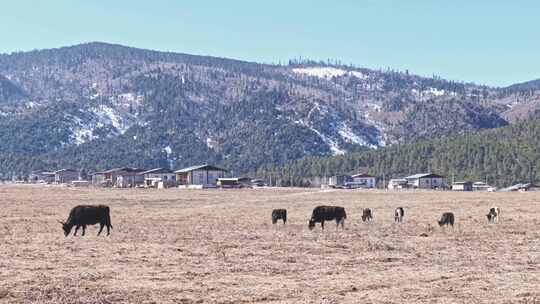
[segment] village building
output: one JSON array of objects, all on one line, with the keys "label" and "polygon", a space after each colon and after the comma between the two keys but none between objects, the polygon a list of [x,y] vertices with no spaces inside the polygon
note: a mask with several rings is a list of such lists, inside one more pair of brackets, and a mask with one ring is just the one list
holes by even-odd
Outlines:
[{"label": "village building", "polygon": [[239,178],[218,178],[217,182],[217,186],[221,188],[240,188],[244,186],[244,185],[240,183]]},{"label": "village building", "polygon": [[352,177],[348,175],[336,175],[329,178],[328,185],[333,188],[338,188],[345,187],[346,185],[346,183],[348,183],[352,182]]},{"label": "village building", "polygon": [[455,191],[472,191],[473,189],[473,183],[470,181],[457,181],[459,182],[454,182],[452,185],[452,190]]},{"label": "village building", "polygon": [[537,191],[539,190],[539,186],[531,183],[519,183],[509,187],[501,189],[498,191],[505,192],[517,191],[521,192],[532,191]]},{"label": "village building", "polygon": [[74,187],[88,187],[90,184],[90,182],[85,180],[76,180],[78,181],[73,181],[72,184]]},{"label": "village building", "polygon": [[42,171],[36,171],[38,172],[34,172],[29,175],[29,182],[34,183],[45,183],[49,184],[54,183],[55,179],[55,174],[54,172]]},{"label": "village building", "polygon": [[351,176],[352,178],[352,182],[358,185],[363,188],[375,188],[377,183],[377,178],[374,176],[367,174],[356,174]]},{"label": "village building", "polygon": [[193,166],[175,171],[177,184],[183,187],[192,187],[201,188],[216,187],[217,185],[218,179],[223,178],[228,171],[225,169],[217,167],[212,165],[205,164],[203,165]]},{"label": "village building", "polygon": [[92,183],[95,185],[123,188],[135,187],[144,183],[144,175],[138,174],[145,171],[144,169],[125,167],[121,168],[115,168],[110,170],[99,172],[94,173],[92,177]]},{"label": "village building", "polygon": [[251,181],[251,185],[254,187],[264,187],[266,185],[264,181],[265,180],[259,179],[252,179]]},{"label": "village building", "polygon": [[54,182],[58,184],[70,184],[74,181],[79,180],[79,171],[72,169],[62,169],[54,172]]},{"label": "village building", "polygon": [[474,182],[472,186],[473,191],[484,191],[493,192],[497,189],[496,188],[491,186],[484,182]]},{"label": "village building", "polygon": [[253,179],[248,177],[238,177],[236,178],[218,178],[217,185],[218,187],[225,188],[243,188],[247,187],[249,188],[253,186]]},{"label": "village building", "polygon": [[443,178],[445,177],[440,175],[431,173],[421,173],[405,177],[407,183],[410,188],[427,189],[438,189],[444,187]]},{"label": "village building", "polygon": [[144,176],[144,185],[147,187],[153,187],[157,188],[161,182],[164,187],[174,187],[176,184],[176,174],[172,170],[164,168],[156,168],[151,170],[144,171],[137,174]]},{"label": "village building", "polygon": [[408,186],[408,181],[405,179],[391,179],[388,184],[388,189],[393,190],[402,189],[406,189]]}]

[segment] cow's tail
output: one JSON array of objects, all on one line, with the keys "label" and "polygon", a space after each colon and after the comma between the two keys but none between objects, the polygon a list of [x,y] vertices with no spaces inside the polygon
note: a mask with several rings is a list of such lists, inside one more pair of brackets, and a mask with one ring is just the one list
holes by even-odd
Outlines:
[{"label": "cow's tail", "polygon": [[110,209],[108,206],[106,209],[106,223],[107,221],[106,225],[112,229],[113,227],[111,222],[110,213]]},{"label": "cow's tail", "polygon": [[347,219],[346,211],[344,209],[343,215],[343,219]]}]

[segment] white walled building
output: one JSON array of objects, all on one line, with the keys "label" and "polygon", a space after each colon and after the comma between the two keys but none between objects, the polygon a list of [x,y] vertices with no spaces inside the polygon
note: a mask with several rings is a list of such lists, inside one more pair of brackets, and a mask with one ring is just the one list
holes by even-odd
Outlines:
[{"label": "white walled building", "polygon": [[352,175],[352,179],[355,184],[360,184],[365,185],[362,187],[369,188],[375,188],[377,184],[377,178],[374,176],[367,174],[355,174],[357,175]]},{"label": "white walled building", "polygon": [[227,170],[214,166],[205,164],[205,165],[194,166],[175,171],[176,175],[176,180],[178,185],[182,185],[189,186],[193,185],[205,187],[216,187],[219,178],[224,178]]}]

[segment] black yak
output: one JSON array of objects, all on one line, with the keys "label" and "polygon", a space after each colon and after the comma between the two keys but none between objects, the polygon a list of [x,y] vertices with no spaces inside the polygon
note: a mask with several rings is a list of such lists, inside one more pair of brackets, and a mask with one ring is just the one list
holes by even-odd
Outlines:
[{"label": "black yak", "polygon": [[445,226],[451,225],[453,228],[454,224],[454,214],[450,212],[447,212],[443,213],[441,218],[438,222],[439,226],[442,226],[447,225]]},{"label": "black yak", "polygon": [[364,210],[363,208],[362,221],[371,221],[373,218],[373,213],[371,209],[369,208],[365,208]]},{"label": "black yak", "polygon": [[330,206],[319,206],[313,209],[311,218],[308,225],[309,229],[313,229],[316,223],[321,223],[322,230],[324,227],[324,222],[327,221],[335,220],[337,225],[336,230],[339,226],[340,223],[343,229],[344,227],[344,222],[347,217],[344,207]]},{"label": "black yak", "polygon": [[87,224],[88,225],[94,225],[98,223],[100,224],[100,228],[98,233],[98,237],[106,225],[107,229],[107,235],[110,235],[110,229],[113,228],[111,223],[110,214],[110,208],[105,205],[80,205],[73,208],[72,209],[66,222],[60,222],[64,231],[65,237],[69,235],[73,226],[75,226],[74,236],[76,236],[78,229],[82,226],[83,231],[82,234],[84,237]]},{"label": "black yak", "polygon": [[279,219],[283,220],[283,223],[286,224],[287,218],[287,210],[285,209],[274,209],[272,212],[272,223],[275,224],[276,224]]}]

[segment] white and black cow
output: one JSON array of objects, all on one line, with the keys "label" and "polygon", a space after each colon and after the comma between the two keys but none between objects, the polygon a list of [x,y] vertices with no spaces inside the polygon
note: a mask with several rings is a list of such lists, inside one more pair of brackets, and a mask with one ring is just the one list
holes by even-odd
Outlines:
[{"label": "white and black cow", "polygon": [[489,223],[499,222],[500,212],[500,208],[498,207],[493,207],[491,208],[490,208],[489,212],[486,216],[488,220]]},{"label": "white and black cow", "polygon": [[399,207],[395,209],[394,218],[396,223],[397,222],[402,222],[404,215],[404,209],[403,207]]}]

